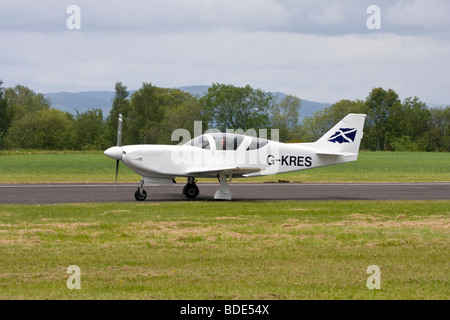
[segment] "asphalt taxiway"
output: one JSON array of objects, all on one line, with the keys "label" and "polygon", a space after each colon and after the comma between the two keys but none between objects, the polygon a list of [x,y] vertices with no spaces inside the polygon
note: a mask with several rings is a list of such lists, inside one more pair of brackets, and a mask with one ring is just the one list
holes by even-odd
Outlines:
[{"label": "asphalt taxiway", "polygon": [[[450,200],[450,181],[441,183],[304,183],[230,183],[230,189],[232,193],[233,201],[248,201],[307,200]],[[137,188],[137,184],[126,184],[121,183],[117,184],[0,184],[0,204],[47,204],[70,203],[121,202],[135,202],[134,193]],[[181,192],[184,185],[180,183],[169,187],[158,187],[144,186],[148,196],[145,201],[213,201],[215,192],[220,185],[214,183],[197,183],[201,194],[194,200],[187,199]]]}]

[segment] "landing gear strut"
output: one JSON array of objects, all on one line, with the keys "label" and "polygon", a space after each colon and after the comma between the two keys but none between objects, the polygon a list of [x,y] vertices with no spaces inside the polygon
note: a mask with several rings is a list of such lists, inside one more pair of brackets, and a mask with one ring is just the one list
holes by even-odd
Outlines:
[{"label": "landing gear strut", "polygon": [[[219,174],[217,178],[218,178],[220,185],[219,189],[215,192],[214,199],[217,200],[231,200],[232,196],[231,197],[231,192],[228,185],[226,176],[224,173],[220,173],[222,174]],[[231,174],[229,178],[230,180],[228,181],[231,181]]]},{"label": "landing gear strut", "polygon": [[138,184],[138,189],[135,193],[135,199],[138,201],[144,201],[146,199],[147,195],[146,191],[143,188],[144,183],[144,179],[141,179]]},{"label": "landing gear strut", "polygon": [[184,187],[182,192],[187,198],[191,199],[196,198],[199,194],[199,190],[196,184],[196,181],[194,177],[188,177],[187,183]]}]

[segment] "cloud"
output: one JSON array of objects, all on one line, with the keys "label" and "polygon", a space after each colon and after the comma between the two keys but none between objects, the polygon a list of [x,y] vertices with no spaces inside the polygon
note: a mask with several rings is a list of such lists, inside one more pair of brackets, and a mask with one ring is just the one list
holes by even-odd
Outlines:
[{"label": "cloud", "polygon": [[446,28],[447,32],[450,25],[450,2],[445,0],[436,0],[432,1],[420,0],[414,0],[412,1],[399,1],[388,10],[388,17],[392,22],[394,24],[405,26],[410,26],[420,27],[424,29],[439,29]]},{"label": "cloud", "polygon": [[[0,4],[0,39],[5,45],[0,52],[0,68],[5,87],[19,83],[30,86],[38,92],[98,90],[112,90],[116,81],[123,81],[130,89],[138,89],[144,81],[168,87],[219,82],[258,87],[264,90],[289,92],[306,99],[331,102],[341,99],[364,98],[373,87],[393,88],[403,97],[415,95],[428,101],[449,103],[448,85],[450,42],[447,24],[448,5],[443,1],[436,0],[436,8],[421,1],[399,1],[377,0],[381,10],[382,30],[374,32],[366,28],[367,8],[374,1],[314,0],[225,0],[155,0],[151,1],[113,0],[106,2],[81,0],[75,1],[62,0],[22,1],[3,0]],[[81,30],[71,31],[66,28],[67,8],[71,3],[81,7]]]},{"label": "cloud", "polygon": [[[359,34],[368,34],[366,23],[368,16],[366,10],[368,6],[374,4],[372,0],[229,0],[153,0],[149,1],[131,0],[94,1],[88,0],[45,0],[39,1],[25,0],[19,1],[5,0],[0,3],[0,30],[31,32],[63,33],[67,31],[66,22],[68,15],[65,11],[70,4],[77,4],[81,9],[83,31],[91,32],[112,33],[122,32],[137,34],[159,34],[193,32],[201,32],[224,29],[245,32],[265,31],[328,35]],[[381,8],[383,28],[385,32],[400,34],[432,34],[436,32],[445,33],[450,26],[450,3],[446,0],[427,1],[423,0],[405,1],[377,0],[376,4]]]},{"label": "cloud", "polygon": [[332,4],[331,6],[322,8],[322,13],[318,14],[313,13],[307,16],[306,21],[307,23],[311,23],[321,25],[335,25],[341,23],[345,21],[342,5],[336,4]]},{"label": "cloud", "polygon": [[64,32],[66,27],[66,20],[69,15],[65,13],[68,6],[74,4],[80,7],[82,18],[82,29],[92,32],[131,32],[141,34],[179,33],[188,31],[201,31],[224,28],[247,31],[252,30],[265,30],[282,27],[286,24],[289,14],[285,8],[271,0],[229,0],[225,1],[213,0],[154,0],[150,1],[128,0],[96,1],[87,0],[69,1],[43,0],[37,5],[35,1],[25,0],[19,3],[8,0],[0,4],[0,29],[33,32]]},{"label": "cloud", "polygon": [[[296,94],[300,97],[331,102],[345,98],[363,98],[373,87],[380,86],[394,88],[402,94],[433,97],[426,92],[431,89],[437,94],[442,89],[441,98],[446,97],[447,75],[450,71],[449,64],[443,65],[438,61],[446,61],[450,47],[450,43],[419,37],[379,34],[367,37],[362,35],[346,35],[331,37],[316,35],[305,35],[283,32],[238,32],[230,30],[213,30],[205,32],[188,32],[181,34],[151,35],[109,34],[99,38],[96,34],[79,32],[51,35],[24,33],[19,37],[19,43],[31,42],[34,50],[27,50],[17,45],[16,50],[21,56],[0,66],[7,75],[20,75],[16,82],[26,79],[40,86],[39,90],[46,91],[50,88],[69,91],[111,89],[115,81],[121,80],[131,88],[139,88],[143,82],[150,82],[162,86],[176,86],[220,82],[259,87],[265,90],[278,90]],[[1,37],[11,43],[18,38],[16,33],[1,33]]]}]

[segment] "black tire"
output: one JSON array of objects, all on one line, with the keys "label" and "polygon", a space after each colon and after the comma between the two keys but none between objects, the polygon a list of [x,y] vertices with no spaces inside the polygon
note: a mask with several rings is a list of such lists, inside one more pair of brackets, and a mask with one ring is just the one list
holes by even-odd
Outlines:
[{"label": "black tire", "polygon": [[184,187],[183,192],[184,194],[187,198],[192,199],[196,198],[199,194],[199,190],[196,184],[188,184]]},{"label": "black tire", "polygon": [[138,201],[144,201],[146,199],[147,195],[146,191],[144,190],[142,190],[142,195],[139,190],[139,188],[135,193],[135,199]]}]

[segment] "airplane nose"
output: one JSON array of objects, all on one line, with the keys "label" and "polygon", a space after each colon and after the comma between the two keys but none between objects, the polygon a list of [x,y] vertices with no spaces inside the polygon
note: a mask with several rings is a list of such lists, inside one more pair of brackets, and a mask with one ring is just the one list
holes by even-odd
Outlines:
[{"label": "airplane nose", "polygon": [[109,157],[116,160],[121,160],[122,158],[123,151],[122,147],[120,147],[114,146],[116,147],[112,147],[104,151],[104,154]]}]

